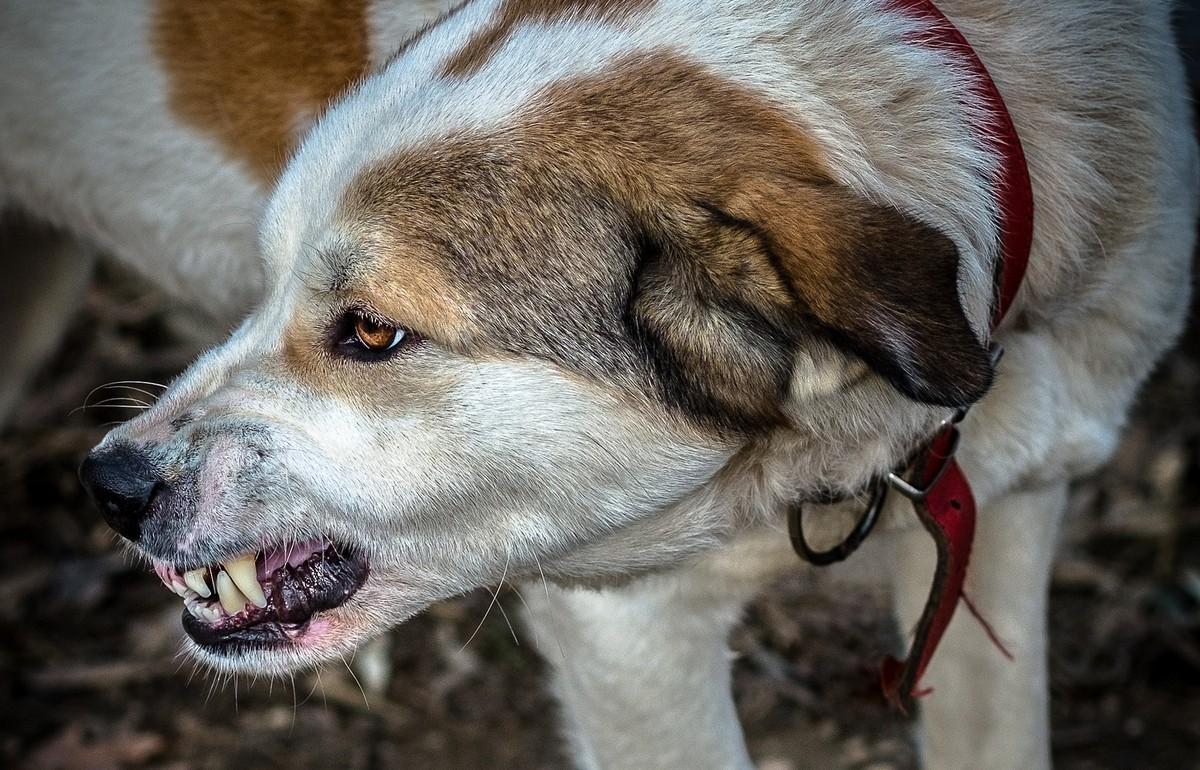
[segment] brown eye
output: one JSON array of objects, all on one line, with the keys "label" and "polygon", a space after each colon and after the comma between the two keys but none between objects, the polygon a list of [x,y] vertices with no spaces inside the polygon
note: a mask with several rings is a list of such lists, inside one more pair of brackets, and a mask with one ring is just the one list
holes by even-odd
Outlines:
[{"label": "brown eye", "polygon": [[354,335],[360,345],[367,350],[376,353],[381,353],[393,349],[403,341],[406,335],[405,330],[359,315],[354,322]]}]

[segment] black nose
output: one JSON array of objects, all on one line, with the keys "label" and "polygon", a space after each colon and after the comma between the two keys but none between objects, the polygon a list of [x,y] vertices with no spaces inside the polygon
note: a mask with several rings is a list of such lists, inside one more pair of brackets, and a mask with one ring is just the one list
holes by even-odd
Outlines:
[{"label": "black nose", "polygon": [[89,454],[80,467],[79,475],[83,485],[98,506],[109,525],[120,534],[131,541],[137,541],[152,496],[161,479],[145,454],[128,444],[118,444]]}]

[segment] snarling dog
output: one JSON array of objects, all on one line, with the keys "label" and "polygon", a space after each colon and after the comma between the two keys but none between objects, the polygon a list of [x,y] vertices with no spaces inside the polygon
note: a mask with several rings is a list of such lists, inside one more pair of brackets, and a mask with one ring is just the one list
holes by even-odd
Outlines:
[{"label": "snarling dog", "polygon": [[[551,662],[575,754],[582,767],[750,766],[731,701],[725,638],[741,604],[778,570],[793,564],[782,514],[797,502],[853,498],[902,462],[955,411],[971,405],[958,457],[981,509],[967,584],[976,606],[1016,657],[999,656],[981,626],[959,612],[925,678],[921,749],[930,767],[1043,767],[1049,764],[1045,647],[1046,584],[1067,483],[1107,459],[1136,389],[1183,323],[1196,207],[1196,153],[1165,2],[947,0],[940,5],[988,67],[1023,140],[1037,213],[1026,283],[1001,328],[989,329],[1003,238],[998,184],[1005,151],[980,130],[979,83],[906,2],[699,2],[695,0],[468,1],[419,34],[336,103],[309,132],[276,186],[260,227],[267,297],[228,341],[201,357],[148,412],[112,431],[87,459],[81,474],[115,528],[136,544],[188,605],[183,619],[197,657],[227,671],[280,672],[330,659],[444,598],[507,580],[547,577],[558,586],[535,604],[529,620],[563,645]],[[846,569],[888,573],[902,629],[920,614],[934,559],[909,506],[894,500],[870,548]],[[844,532],[847,505],[809,506],[812,538]],[[988,345],[1008,351],[997,367]]]}]

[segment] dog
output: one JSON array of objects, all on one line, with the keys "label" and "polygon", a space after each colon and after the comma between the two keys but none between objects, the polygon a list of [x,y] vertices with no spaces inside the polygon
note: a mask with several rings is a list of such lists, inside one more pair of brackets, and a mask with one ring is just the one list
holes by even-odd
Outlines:
[{"label": "dog", "polygon": [[[969,614],[957,613],[923,679],[919,747],[929,768],[1050,766],[1045,645],[1047,582],[1068,483],[1108,458],[1139,385],[1178,333],[1186,311],[1197,196],[1197,154],[1166,2],[943,0],[937,4],[985,63],[1023,142],[1036,213],[1026,281],[1000,328],[990,328],[1005,232],[999,184],[1005,149],[981,133],[979,83],[961,58],[930,42],[945,32],[897,0],[767,2],[676,0],[478,0],[457,6],[388,55],[315,119],[274,185],[259,226],[264,298],[227,341],[201,356],[148,411],[112,430],[85,460],[80,475],[112,526],[134,544],[185,603],[184,623],[194,655],[224,672],[281,673],[336,657],[439,600],[507,580],[549,579],[527,619],[563,649],[549,659],[568,737],[579,767],[751,767],[731,700],[726,637],[744,602],[782,570],[796,568],[783,517],[803,500],[812,539],[834,543],[855,520],[854,501],[968,406],[957,456],[980,509],[966,583],[975,608],[1014,655],[1008,661]],[[844,568],[890,580],[902,630],[921,615],[936,555],[911,506],[893,495],[878,531]],[[255,104],[206,123],[203,99],[182,97],[172,108],[248,169],[297,124]],[[6,150],[5,197],[39,213],[95,193],[69,184],[71,164]],[[280,83],[216,59],[187,56],[165,76],[174,95]],[[216,18],[201,19],[167,46],[184,46]]]}]

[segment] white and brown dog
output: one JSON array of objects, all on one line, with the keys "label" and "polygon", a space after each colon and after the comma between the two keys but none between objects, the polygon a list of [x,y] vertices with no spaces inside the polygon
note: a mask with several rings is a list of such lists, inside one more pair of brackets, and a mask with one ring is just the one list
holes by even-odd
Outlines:
[{"label": "white and brown dog", "polygon": [[[47,17],[32,4],[4,9],[0,197],[134,260],[166,282],[233,309],[251,301],[256,272],[243,263],[245,231],[285,146],[347,79],[369,69],[310,129],[275,185],[260,228],[266,298],[228,341],[201,357],[148,412],[116,429],[90,454],[82,475],[115,527],[135,543],[188,605],[184,623],[197,657],[227,671],[281,672],[338,656],[438,600],[507,579],[551,579],[529,619],[563,647],[550,658],[576,758],[585,767],[748,767],[729,689],[726,636],[745,599],[794,560],[782,517],[795,501],[857,494],[920,445],[955,408],[973,403],[959,456],[981,508],[967,588],[1016,657],[1009,663],[968,615],[956,616],[925,679],[921,751],[930,767],[1030,768],[1049,765],[1045,646],[1046,583],[1068,481],[1107,459],[1137,388],[1183,323],[1196,208],[1197,158],[1166,2],[1111,0],[946,0],[938,3],[988,65],[1023,139],[1038,213],[1027,281],[1012,313],[993,338],[988,325],[1001,239],[997,146],[979,131],[978,85],[963,62],[929,40],[939,34],[895,0],[480,0],[463,4],[392,53],[388,45],[413,10],[346,4],[266,50],[253,35],[290,16],[242,3],[160,3],[152,20],[112,22],[96,4],[72,3]],[[892,580],[902,629],[920,614],[933,566],[932,545],[904,504],[847,570],[881,572]],[[811,513],[808,525],[835,540],[851,512],[834,505]],[[75,44],[46,58],[42,22],[73,31]],[[107,56],[129,68],[124,79],[96,81]],[[986,352],[992,338],[1008,351],[997,369]]]}]

